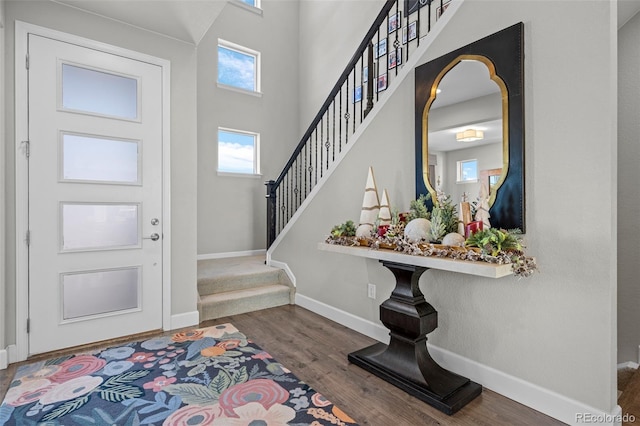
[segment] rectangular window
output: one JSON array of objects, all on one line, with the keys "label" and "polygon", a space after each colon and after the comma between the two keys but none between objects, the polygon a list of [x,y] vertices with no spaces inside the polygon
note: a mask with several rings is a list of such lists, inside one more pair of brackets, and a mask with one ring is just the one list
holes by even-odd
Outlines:
[{"label": "rectangular window", "polygon": [[137,79],[96,70],[84,68],[68,64],[62,64],[62,109],[127,119],[138,119],[138,83]]},{"label": "rectangular window", "polygon": [[61,274],[63,294],[63,319],[67,320],[140,308],[140,287],[141,269],[137,267],[129,268],[99,271],[76,272]]},{"label": "rectangular window", "polygon": [[247,4],[256,8],[260,8],[260,0],[239,0],[243,3]]},{"label": "rectangular window", "polygon": [[232,43],[221,40],[218,41],[218,77],[217,82],[222,85],[252,92],[260,92],[260,53]]},{"label": "rectangular window", "polygon": [[116,249],[129,249],[133,247],[139,247],[140,242],[139,227],[139,204],[117,204],[61,203],[61,248],[63,252],[68,251]]},{"label": "rectangular window", "polygon": [[469,160],[457,161],[457,183],[477,182],[478,178],[478,167],[476,158]]},{"label": "rectangular window", "polygon": [[140,184],[140,141],[128,140],[67,133],[61,133],[61,157],[62,161],[61,170],[61,180],[65,181],[86,182],[97,182],[117,184]]},{"label": "rectangular window", "polygon": [[256,175],[260,173],[259,168],[259,134],[227,129],[218,129],[218,172]]}]

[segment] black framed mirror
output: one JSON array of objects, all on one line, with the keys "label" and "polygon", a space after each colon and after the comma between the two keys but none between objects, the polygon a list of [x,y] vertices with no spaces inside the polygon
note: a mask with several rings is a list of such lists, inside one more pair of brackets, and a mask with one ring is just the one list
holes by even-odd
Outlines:
[{"label": "black framed mirror", "polygon": [[437,204],[436,190],[452,195],[452,202],[461,202],[461,193],[465,194],[469,201],[475,201],[482,193],[488,199],[490,220],[493,227],[525,230],[524,150],[523,23],[519,23],[433,60],[415,69],[415,98],[416,198],[429,192]]}]

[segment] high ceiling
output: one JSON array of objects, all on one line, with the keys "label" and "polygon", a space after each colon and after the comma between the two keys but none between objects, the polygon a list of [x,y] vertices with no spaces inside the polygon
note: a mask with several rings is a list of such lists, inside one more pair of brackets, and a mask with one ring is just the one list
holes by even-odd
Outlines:
[{"label": "high ceiling", "polygon": [[198,44],[227,3],[227,0],[51,0],[57,3],[83,10],[177,39],[194,45]]}]

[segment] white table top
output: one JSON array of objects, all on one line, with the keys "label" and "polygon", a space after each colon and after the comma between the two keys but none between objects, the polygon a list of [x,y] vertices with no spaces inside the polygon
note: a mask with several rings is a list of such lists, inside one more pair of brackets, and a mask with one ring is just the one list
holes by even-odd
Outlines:
[{"label": "white table top", "polygon": [[385,249],[373,250],[368,247],[356,246],[353,247],[323,243],[318,243],[318,249],[325,251],[350,255],[366,258],[381,260],[441,270],[461,273],[485,277],[496,278],[512,275],[512,265],[508,264],[498,265],[480,261],[470,261],[428,256],[417,256],[405,254],[396,251]]}]

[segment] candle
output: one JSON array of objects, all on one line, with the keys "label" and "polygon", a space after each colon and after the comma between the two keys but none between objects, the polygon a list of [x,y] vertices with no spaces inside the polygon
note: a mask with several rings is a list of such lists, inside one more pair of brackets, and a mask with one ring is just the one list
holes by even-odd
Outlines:
[{"label": "candle", "polygon": [[483,222],[481,221],[474,221],[467,224],[466,223],[465,230],[465,238],[469,238],[469,236],[470,236],[481,230],[483,230]]}]

